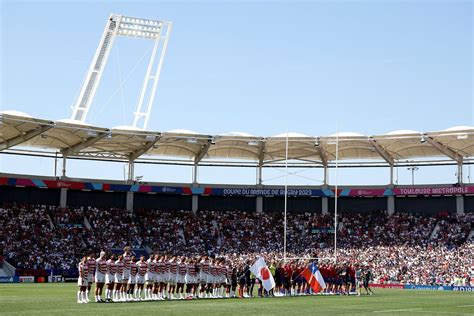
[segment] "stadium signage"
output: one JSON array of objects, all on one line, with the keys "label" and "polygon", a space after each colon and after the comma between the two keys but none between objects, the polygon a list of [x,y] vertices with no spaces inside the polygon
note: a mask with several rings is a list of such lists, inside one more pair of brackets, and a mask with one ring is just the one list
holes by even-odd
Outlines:
[{"label": "stadium signage", "polygon": [[[161,186],[138,184],[123,184],[88,182],[66,181],[50,180],[34,178],[14,178],[0,177],[0,185],[33,187],[78,190],[122,192],[155,193],[161,194],[192,195],[237,196],[284,196],[285,192],[283,188],[258,188],[254,187],[234,188],[197,187],[185,186]],[[384,189],[374,188],[345,188],[337,191],[338,196],[343,197],[378,197],[395,196],[418,195],[447,195],[474,194],[474,186],[445,186],[443,187],[422,187],[388,188]],[[331,189],[317,189],[291,188],[287,190],[289,196],[300,197],[335,197],[335,191]]]},{"label": "stadium signage", "polygon": [[0,283],[19,283],[19,277],[15,276],[16,277],[0,276]]},{"label": "stadium signage", "polygon": [[474,187],[470,186],[464,187],[433,187],[411,188],[399,188],[393,189],[394,195],[442,195],[463,194],[474,193]]},{"label": "stadium signage", "polygon": [[19,282],[22,283],[34,283],[35,281],[35,280],[34,276],[20,276],[19,278]]},{"label": "stadium signage", "polygon": [[406,285],[405,284],[404,289],[417,290],[435,290],[442,291],[446,290],[450,291],[454,289],[453,288],[452,286],[430,285],[415,285],[409,284],[411,285]]},{"label": "stadium signage", "polygon": [[404,285],[400,284],[370,284],[370,287],[378,288],[382,288],[399,289],[404,289]]},{"label": "stadium signage", "polygon": [[[246,188],[227,188],[225,189],[212,189],[212,195],[244,196],[249,195],[256,196],[285,196],[285,189],[268,189]],[[288,196],[321,196],[323,195],[321,190],[301,189],[288,189]]]},{"label": "stadium signage", "polygon": [[474,287],[472,286],[453,286],[453,291],[459,291],[470,292],[474,293]]}]

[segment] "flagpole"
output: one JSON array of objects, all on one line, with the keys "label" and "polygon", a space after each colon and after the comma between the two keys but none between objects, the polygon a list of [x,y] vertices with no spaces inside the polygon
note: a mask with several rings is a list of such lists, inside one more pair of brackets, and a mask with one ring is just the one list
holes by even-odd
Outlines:
[{"label": "flagpole", "polygon": [[285,177],[284,198],[284,259],[286,262],[287,238],[286,240],[287,234],[287,201],[288,181],[288,130],[287,128],[286,134],[285,155]]},{"label": "flagpole", "polygon": [[335,209],[334,218],[334,262],[337,263],[337,230],[338,223],[337,219],[338,211],[338,167],[339,145],[339,123],[337,122],[336,144],[335,165],[335,195],[334,204],[335,202],[334,211]]}]

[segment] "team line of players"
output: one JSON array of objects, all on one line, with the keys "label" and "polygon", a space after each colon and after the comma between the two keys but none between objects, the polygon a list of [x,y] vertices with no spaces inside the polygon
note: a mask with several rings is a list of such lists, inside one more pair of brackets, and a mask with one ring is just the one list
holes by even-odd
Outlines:
[{"label": "team line of players", "polygon": [[[194,298],[200,297],[207,298],[235,297],[235,286],[232,290],[232,276],[235,271],[224,259],[208,258],[210,257],[191,258],[172,256],[163,256],[150,254],[149,259],[145,261],[145,257],[141,255],[138,261],[131,253],[130,247],[125,247],[124,254],[117,257],[113,254],[106,258],[106,252],[101,252],[99,258],[95,259],[94,252],[89,253],[89,257],[83,257],[78,267],[79,271],[77,299],[78,303],[88,303],[92,284],[96,282],[95,291],[95,302],[118,302],[142,300],[142,292],[145,300],[154,300]],[[102,298],[102,292],[105,285],[105,301]],[[196,291],[200,285],[200,293]]]},{"label": "team line of players", "polygon": [[[138,261],[131,253],[131,247],[125,247],[123,255],[116,257],[113,253],[106,258],[106,253],[102,251],[96,260],[94,252],[90,252],[88,257],[83,257],[78,267],[79,271],[77,299],[78,303],[88,303],[92,284],[95,283],[95,301],[100,303],[105,302],[113,302],[136,301],[142,300],[142,293],[145,300],[185,299],[202,298],[222,298],[235,297],[238,284],[238,297],[248,297],[252,296],[255,281],[250,272],[250,261],[234,267],[231,262],[223,258],[216,258],[205,256],[192,258],[154,254],[150,254],[148,260],[141,256]],[[338,267],[321,265],[320,269],[327,284],[324,294],[348,294],[355,290],[360,296],[360,290],[363,285],[367,293],[372,292],[368,285],[370,278],[370,270],[358,266],[342,265]],[[270,269],[275,277],[276,284],[275,290],[265,294],[274,296],[289,295],[301,295],[312,292],[301,274],[306,264],[297,265],[293,264],[282,265],[278,264],[275,268],[272,264]],[[105,301],[101,297],[105,286]],[[258,295],[263,295],[261,286]]]}]

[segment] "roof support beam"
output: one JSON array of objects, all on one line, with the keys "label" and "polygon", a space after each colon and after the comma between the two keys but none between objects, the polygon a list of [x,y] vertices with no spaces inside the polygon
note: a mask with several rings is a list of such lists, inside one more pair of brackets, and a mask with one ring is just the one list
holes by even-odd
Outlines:
[{"label": "roof support beam", "polygon": [[197,165],[198,165],[200,161],[204,158],[208,151],[211,145],[212,141],[210,138],[207,143],[203,145],[202,146],[200,150],[196,155],[194,160],[194,164]]},{"label": "roof support beam", "polygon": [[392,156],[382,147],[376,142],[376,140],[371,137],[369,137],[369,141],[372,145],[377,153],[391,166],[395,165],[394,164],[394,160]]},{"label": "roof support beam", "polygon": [[315,143],[315,147],[318,154],[319,155],[324,166],[326,166],[328,165],[328,161],[326,153],[324,149],[322,148],[319,137],[318,137]]},{"label": "roof support beam", "polygon": [[0,144],[0,151],[13,147],[29,140],[37,136],[42,134],[52,128],[53,128],[54,125],[42,125],[42,126],[38,128],[17,136]]},{"label": "roof support beam", "polygon": [[160,140],[161,136],[155,136],[155,139],[150,141],[147,141],[143,147],[138,150],[134,151],[135,152],[130,153],[129,158],[130,161],[133,161],[140,157],[140,156],[144,154],[150,149]]},{"label": "roof support beam", "polygon": [[107,133],[103,132],[99,132],[101,133],[97,133],[97,136],[90,137],[83,141],[77,143],[68,148],[65,148],[62,152],[63,155],[68,156],[74,155],[81,151],[82,150],[92,145],[107,136]]},{"label": "roof support beam", "polygon": [[259,141],[258,150],[258,166],[263,166],[265,157],[266,149],[266,142],[265,140],[261,140]]},{"label": "roof support beam", "polygon": [[459,163],[462,163],[463,159],[463,156],[459,154],[450,148],[429,136],[423,135],[427,143],[428,143],[435,148],[448,157],[454,160]]}]

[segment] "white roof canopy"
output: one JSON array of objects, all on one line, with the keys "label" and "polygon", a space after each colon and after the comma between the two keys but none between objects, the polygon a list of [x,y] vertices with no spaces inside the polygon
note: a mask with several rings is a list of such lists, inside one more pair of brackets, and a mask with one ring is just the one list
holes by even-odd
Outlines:
[{"label": "white roof canopy", "polygon": [[[61,152],[67,156],[77,156],[98,159],[114,159],[129,160],[160,158],[175,158],[196,164],[202,161],[223,160],[236,162],[245,161],[260,165],[266,165],[285,160],[286,133],[270,137],[260,137],[241,132],[233,132],[217,135],[206,135],[187,130],[174,130],[166,132],[147,131],[120,126],[111,129],[79,124],[65,120],[53,121],[34,118],[19,112],[0,112],[0,151],[22,148],[41,148],[47,152]],[[334,161],[336,154],[336,138],[339,142],[339,160],[344,161],[379,162],[393,164],[403,161],[412,160],[428,161],[435,159],[447,159],[462,163],[465,159],[474,157],[474,127],[460,126],[436,132],[422,132],[403,130],[380,135],[367,136],[352,132],[335,134],[328,136],[309,136],[298,133],[288,133],[288,160],[325,165]]]}]

